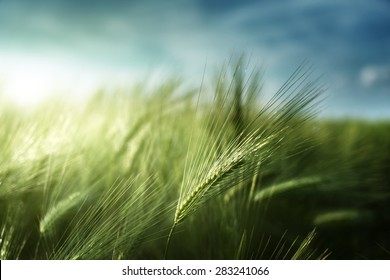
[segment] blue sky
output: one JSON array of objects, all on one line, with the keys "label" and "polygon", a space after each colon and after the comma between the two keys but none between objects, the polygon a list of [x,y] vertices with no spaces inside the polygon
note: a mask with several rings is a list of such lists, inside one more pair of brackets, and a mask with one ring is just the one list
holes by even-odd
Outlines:
[{"label": "blue sky", "polygon": [[80,95],[103,83],[119,84],[126,81],[141,79],[149,73],[178,73],[199,82],[206,62],[208,72],[212,72],[233,54],[250,53],[253,61],[266,66],[265,82],[267,91],[271,92],[277,89],[294,69],[305,59],[309,60],[319,74],[323,74],[322,81],[328,88],[322,116],[354,116],[372,118],[390,118],[390,1],[384,0],[327,0],[281,0],[277,1],[261,0],[228,1],[216,0],[175,0],[171,1],[147,0],[119,0],[113,1],[93,0],[0,0],[0,81],[4,91],[24,102],[37,100],[54,88],[61,87],[65,92]]}]

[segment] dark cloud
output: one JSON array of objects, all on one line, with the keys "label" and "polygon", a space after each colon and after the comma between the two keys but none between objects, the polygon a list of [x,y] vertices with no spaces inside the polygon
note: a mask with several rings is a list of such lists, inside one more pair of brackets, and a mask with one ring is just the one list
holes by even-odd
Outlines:
[{"label": "dark cloud", "polygon": [[[386,101],[389,86],[378,66],[388,69],[390,62],[390,1],[379,0],[367,1],[327,0],[263,1],[251,0],[240,1],[226,0],[176,0],[172,1],[120,0],[112,1],[94,0],[34,0],[2,0],[0,4],[0,54],[8,52],[48,56],[48,54],[69,56],[87,63],[115,68],[150,66],[168,63],[181,65],[184,73],[188,69],[202,71],[206,60],[221,63],[223,59],[227,59],[232,52],[248,51],[255,57],[265,60],[268,65],[272,84],[281,84],[286,77],[303,59],[307,58],[326,76],[333,94],[329,101],[335,107],[341,104],[340,100],[349,100],[349,105],[338,109],[346,112],[363,105]],[[370,105],[366,110],[377,110]],[[371,94],[363,94],[368,91],[367,83]],[[366,100],[369,95],[370,103]]]}]

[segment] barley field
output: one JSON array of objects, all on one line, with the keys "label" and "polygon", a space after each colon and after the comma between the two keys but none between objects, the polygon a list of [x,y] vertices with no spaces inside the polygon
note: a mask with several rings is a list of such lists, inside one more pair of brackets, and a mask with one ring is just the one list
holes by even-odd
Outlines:
[{"label": "barley field", "polygon": [[48,100],[33,109],[21,109],[2,98],[0,108],[0,259],[287,259],[390,259],[390,122],[349,119],[321,119],[316,116],[326,93],[313,76],[307,64],[303,63],[275,93],[264,93],[261,67],[245,71],[239,62],[222,69],[210,83],[206,78],[199,88],[187,89],[180,80],[172,78],[151,89],[141,85],[128,89],[122,88],[98,91],[87,101],[75,104],[65,98]]}]

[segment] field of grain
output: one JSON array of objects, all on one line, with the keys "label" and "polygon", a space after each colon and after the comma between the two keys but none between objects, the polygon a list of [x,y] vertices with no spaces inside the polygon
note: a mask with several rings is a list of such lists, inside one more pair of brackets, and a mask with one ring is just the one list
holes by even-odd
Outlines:
[{"label": "field of grain", "polygon": [[317,109],[324,95],[322,87],[312,82],[308,65],[301,65],[270,100],[263,100],[261,70],[244,71],[239,63],[222,70],[212,84],[203,83],[199,89],[187,90],[179,80],[171,79],[152,89],[140,86],[132,88],[97,92],[86,102],[75,104],[66,100],[52,99],[31,110],[20,109],[5,101],[0,104],[0,259],[318,259],[390,259],[390,121],[340,120],[316,119]]}]

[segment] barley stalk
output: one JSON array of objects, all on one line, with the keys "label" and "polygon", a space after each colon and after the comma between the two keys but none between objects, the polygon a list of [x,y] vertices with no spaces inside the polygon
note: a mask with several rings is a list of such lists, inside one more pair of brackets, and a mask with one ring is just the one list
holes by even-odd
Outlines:
[{"label": "barley stalk", "polygon": [[362,224],[372,222],[373,218],[373,213],[367,210],[353,209],[345,209],[343,210],[331,211],[317,215],[314,219],[313,224],[318,227],[347,225]]},{"label": "barley stalk", "polygon": [[45,234],[49,232],[51,228],[53,228],[55,223],[71,209],[80,203],[84,196],[83,196],[81,192],[75,192],[67,197],[67,198],[61,201],[50,209],[49,210],[40,222],[40,233],[44,235]]},{"label": "barley stalk", "polygon": [[[244,180],[249,176],[253,176],[253,173],[247,171],[256,171],[253,167],[251,159],[257,157],[258,160],[262,161],[266,159],[271,152],[269,146],[274,136],[271,136],[257,143],[253,143],[257,139],[247,139],[243,145],[231,150],[220,159],[216,161],[206,177],[187,195],[179,200],[179,203],[175,213],[174,223],[178,224],[187,216],[192,212],[196,210],[199,204],[213,196]],[[244,169],[247,173],[240,174]],[[264,156],[260,158],[259,154]]]},{"label": "barley stalk", "polygon": [[306,177],[302,178],[294,179],[288,181],[273,185],[269,187],[265,188],[258,192],[257,193],[254,198],[255,201],[261,201],[268,198],[279,195],[298,190],[300,190],[308,188],[320,183],[323,181],[321,177],[313,176],[309,176],[311,177]]},{"label": "barley stalk", "polygon": [[[300,66],[269,102],[260,111],[255,119],[257,121],[265,116],[268,121],[256,128],[251,128],[253,122],[247,122],[245,126],[235,116],[240,115],[242,118],[242,112],[236,112],[241,109],[240,100],[245,90],[243,86],[242,76],[238,73],[241,65],[237,65],[233,79],[236,79],[235,97],[232,108],[229,109],[228,117],[233,117],[235,129],[237,133],[235,138],[228,147],[216,161],[212,163],[209,169],[206,163],[200,167],[194,177],[183,183],[181,189],[172,227],[168,237],[165,255],[166,256],[170,241],[175,227],[207,200],[237,184],[254,177],[259,171],[258,165],[270,158],[280,145],[280,143],[293,128],[296,124],[292,121],[297,116],[302,116],[300,123],[308,119],[312,108],[310,106],[322,91],[306,81],[310,69],[305,70],[304,65]],[[220,148],[217,143],[211,143],[211,151]],[[227,120],[222,125],[221,132],[228,128]],[[222,96],[222,105],[228,99]],[[222,132],[218,136],[222,138],[226,135]],[[201,176],[202,180],[197,180],[196,175]],[[229,89],[226,95],[231,94]],[[240,122],[238,126],[236,121]]]}]

